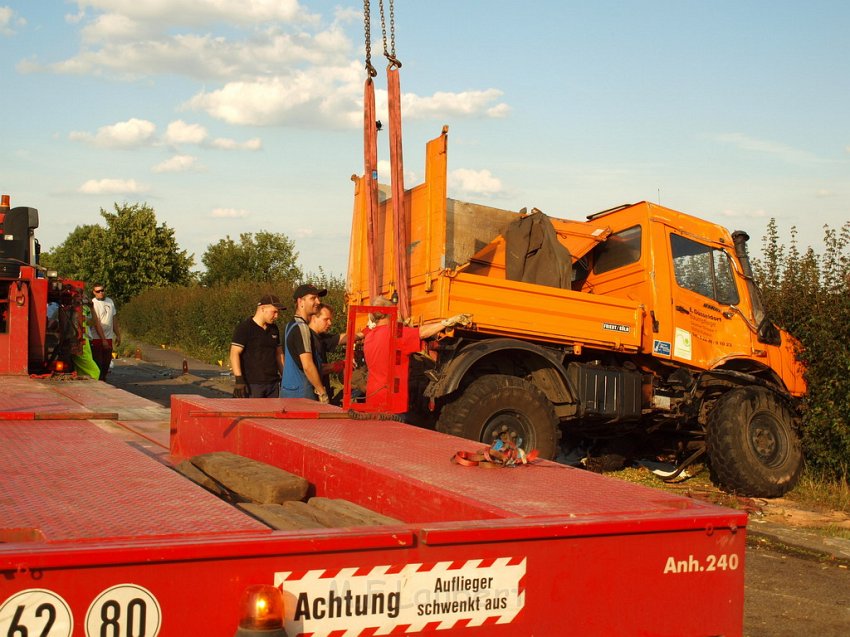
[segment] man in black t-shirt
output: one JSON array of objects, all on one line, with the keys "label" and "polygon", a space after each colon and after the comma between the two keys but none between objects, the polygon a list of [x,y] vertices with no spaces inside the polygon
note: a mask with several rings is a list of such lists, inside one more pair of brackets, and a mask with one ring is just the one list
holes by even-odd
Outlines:
[{"label": "man in black t-shirt", "polygon": [[284,356],[278,327],[275,323],[281,310],[285,309],[276,295],[264,295],[258,302],[255,315],[239,323],[235,328],[230,350],[230,362],[236,383],[233,396],[239,398],[261,398],[277,396],[284,363]]}]

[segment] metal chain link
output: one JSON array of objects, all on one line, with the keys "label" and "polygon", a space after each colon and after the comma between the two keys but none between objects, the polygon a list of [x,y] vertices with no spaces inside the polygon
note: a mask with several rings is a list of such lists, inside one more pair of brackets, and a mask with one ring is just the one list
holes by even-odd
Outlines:
[{"label": "metal chain link", "polygon": [[364,0],[364,14],[365,36],[366,63],[365,67],[370,77],[377,77],[377,71],[371,63],[371,17],[370,0]]},{"label": "metal chain link", "polygon": [[388,51],[387,40],[387,35],[384,6],[383,0],[379,0],[379,3],[384,56],[389,60],[390,64],[400,68],[402,65],[396,56],[395,47],[394,5],[394,0],[389,0],[390,26],[390,48]]},{"label": "metal chain link", "polygon": [[395,36],[394,13],[394,0],[389,0],[390,14],[390,23],[391,45],[390,53],[393,59],[396,57],[395,44]]}]

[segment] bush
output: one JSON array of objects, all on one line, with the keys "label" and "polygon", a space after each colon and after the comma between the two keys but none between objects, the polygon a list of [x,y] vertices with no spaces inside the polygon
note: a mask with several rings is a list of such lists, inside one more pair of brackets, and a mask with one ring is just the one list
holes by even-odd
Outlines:
[{"label": "bush", "polygon": [[845,224],[838,232],[825,226],[825,252],[820,256],[809,247],[803,254],[798,249],[795,229],[791,229],[791,240],[787,248],[780,243],[775,221],[771,220],[764,242],[762,259],[754,261],[756,277],[760,282],[768,311],[774,321],[797,337],[802,345],[800,360],[806,365],[807,395],[803,402],[803,443],[809,469],[817,475],[846,480],[850,471],[850,327],[850,223]]},{"label": "bush", "polygon": [[[205,287],[200,285],[151,288],[139,294],[120,309],[122,326],[135,337],[149,343],[173,346],[194,357],[211,362],[228,359],[233,330],[238,323],[254,314],[257,301],[263,294],[277,294],[288,308],[281,313],[279,323],[282,327],[294,313],[292,292],[298,283],[283,281],[275,283],[240,281]],[[321,271],[308,280],[319,287],[325,287],[330,291],[324,300],[334,309],[336,318],[334,330],[345,330],[344,297],[344,283],[341,278],[326,275]]]}]

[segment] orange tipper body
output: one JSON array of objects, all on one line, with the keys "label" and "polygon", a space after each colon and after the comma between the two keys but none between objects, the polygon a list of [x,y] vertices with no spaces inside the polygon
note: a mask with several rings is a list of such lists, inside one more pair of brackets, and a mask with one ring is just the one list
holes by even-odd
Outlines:
[{"label": "orange tipper body", "polygon": [[[506,279],[506,241],[502,230],[522,214],[447,198],[447,133],[427,144],[426,181],[404,193],[410,213],[409,278],[412,323],[419,324],[460,313],[474,314],[474,332],[481,335],[517,338],[579,350],[588,349],[646,356],[650,363],[705,370],[721,367],[770,375],[792,396],[801,396],[806,388],[801,368],[795,357],[796,341],[783,331],[779,345],[759,341],[758,319],[748,282],[729,231],[718,225],[647,201],[623,206],[577,221],[550,218],[559,242],[569,251],[575,277],[568,289]],[[355,177],[355,200],[348,279],[348,303],[367,304],[369,286],[367,225],[361,180]],[[400,284],[393,280],[395,254],[391,237],[392,199],[380,203],[380,224],[373,235],[380,269],[378,288],[390,297]]]},{"label": "orange tipper body", "polygon": [[[731,232],[708,221],[648,202],[619,206],[576,221],[536,211],[510,211],[451,199],[447,195],[447,131],[427,144],[425,182],[404,192],[404,215],[397,224],[395,201],[385,197],[369,221],[366,180],[354,176],[355,197],[347,287],[351,329],[362,327],[374,294],[407,301],[399,304],[400,317],[417,326],[464,313],[473,318],[439,334],[420,356],[410,359],[406,412],[409,417],[447,433],[492,445],[504,440],[549,459],[583,449],[596,450],[625,439],[634,450],[651,441],[677,462],[676,473],[705,456],[717,483],[737,493],[761,497],[781,496],[796,484],[803,466],[797,401],[806,391],[803,371],[795,356],[799,344],[769,320],[752,276],[744,231]],[[382,411],[387,408],[368,398],[348,401],[360,411]],[[409,362],[397,355],[395,366]],[[410,272],[401,281],[396,272]]]}]

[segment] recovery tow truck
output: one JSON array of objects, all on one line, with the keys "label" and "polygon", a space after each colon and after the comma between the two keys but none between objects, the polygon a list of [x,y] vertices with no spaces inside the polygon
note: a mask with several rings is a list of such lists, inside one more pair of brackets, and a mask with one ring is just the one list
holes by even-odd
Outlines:
[{"label": "recovery tow truck", "polygon": [[[399,635],[742,635],[746,514],[541,460],[516,468],[491,471],[450,462],[458,448],[480,446],[452,436],[300,399],[211,399],[174,395],[170,411],[102,382],[59,374],[43,377],[48,350],[28,345],[46,329],[46,274],[33,251],[2,254],[0,356],[3,388],[0,409],[0,635],[11,637],[174,637]],[[271,526],[174,470],[182,462],[225,452],[300,476],[310,498],[343,500],[395,521],[281,530]],[[23,213],[5,207],[0,223]],[[22,349],[30,352],[28,366],[19,365]]]}]

